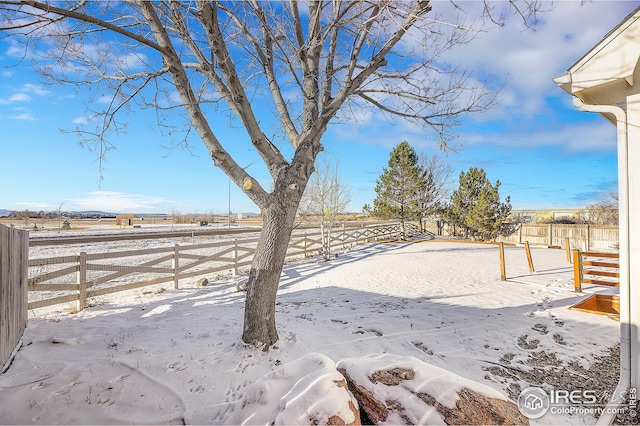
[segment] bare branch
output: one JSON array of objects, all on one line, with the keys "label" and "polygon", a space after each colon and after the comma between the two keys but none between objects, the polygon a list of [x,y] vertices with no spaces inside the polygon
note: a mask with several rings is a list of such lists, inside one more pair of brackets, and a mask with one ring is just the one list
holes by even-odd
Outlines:
[{"label": "bare branch", "polygon": [[[30,0],[25,0],[18,2],[2,2],[6,4],[25,5],[44,12],[47,14],[53,14],[58,16],[55,20],[50,20],[48,23],[54,22],[63,18],[71,18],[83,22],[96,25],[107,30],[113,31],[126,37],[148,46],[155,50],[162,51],[161,47],[155,43],[135,33],[128,31],[124,28],[113,24],[109,22],[84,13],[76,12],[76,10],[85,5],[87,1],[82,1],[77,5],[69,9],[60,8],[47,3]],[[36,20],[33,24],[39,23]],[[46,19],[44,15],[41,19]]]}]

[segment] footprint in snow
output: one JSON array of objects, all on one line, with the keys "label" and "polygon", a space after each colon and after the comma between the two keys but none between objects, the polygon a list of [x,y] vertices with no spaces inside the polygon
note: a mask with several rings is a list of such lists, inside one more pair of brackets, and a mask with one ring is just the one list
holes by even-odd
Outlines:
[{"label": "footprint in snow", "polygon": [[117,377],[110,381],[110,383],[114,383],[121,382],[127,379],[130,375],[131,374],[124,374],[126,375],[121,375]]},{"label": "footprint in snow", "polygon": [[35,390],[46,388],[52,385],[48,384],[41,381],[31,386],[30,389]]},{"label": "footprint in snow", "polygon": [[190,392],[193,393],[200,393],[204,392],[205,388],[201,385],[196,382],[193,381],[189,382],[195,384],[190,388]]},{"label": "footprint in snow", "polygon": [[427,347],[427,346],[423,344],[423,342],[416,341],[412,341],[411,344],[418,349],[424,352],[428,355],[434,355],[434,352]]},{"label": "footprint in snow", "polygon": [[236,367],[235,371],[239,373],[244,373],[247,369],[247,368],[251,367],[255,365],[255,362],[246,362],[246,361],[241,363]]},{"label": "footprint in snow", "polygon": [[557,343],[561,345],[566,345],[566,343],[563,338],[559,333],[554,333],[552,336],[553,340]]},{"label": "footprint in snow", "polygon": [[539,340],[535,339],[527,340],[528,336],[529,335],[523,335],[518,338],[518,342],[517,343],[520,348],[527,350],[532,350],[537,348],[539,344]]},{"label": "footprint in snow", "polygon": [[536,323],[532,328],[532,329],[542,335],[544,335],[548,333],[547,326],[539,323]]},{"label": "footprint in snow", "polygon": [[186,364],[182,362],[175,362],[168,365],[167,364],[166,371],[169,372],[176,372],[185,370],[187,368],[187,364]]}]

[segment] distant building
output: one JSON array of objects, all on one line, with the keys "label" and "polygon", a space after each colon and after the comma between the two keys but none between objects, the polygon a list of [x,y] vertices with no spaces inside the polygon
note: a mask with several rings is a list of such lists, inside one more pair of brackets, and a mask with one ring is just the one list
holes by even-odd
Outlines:
[{"label": "distant building", "polygon": [[133,226],[134,216],[133,214],[126,214],[122,215],[117,215],[116,218],[116,225],[119,226]]},{"label": "distant building", "polygon": [[509,221],[523,223],[547,223],[557,221],[572,221],[578,223],[587,222],[589,218],[589,212],[585,209],[551,209],[545,210],[542,209],[538,210],[512,210]]}]

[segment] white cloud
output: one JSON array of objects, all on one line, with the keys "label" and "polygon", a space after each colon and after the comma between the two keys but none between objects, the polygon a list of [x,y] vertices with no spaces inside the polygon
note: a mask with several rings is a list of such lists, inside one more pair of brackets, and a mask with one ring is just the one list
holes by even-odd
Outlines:
[{"label": "white cloud", "polygon": [[[505,103],[502,111],[505,115],[514,113],[513,105],[518,107],[517,114],[529,115],[544,108],[546,96],[564,96],[563,92],[553,83],[552,79],[562,74],[589,49],[610,31],[620,20],[621,10],[630,12],[637,6],[631,2],[610,1],[604,2],[589,2],[565,1],[552,3],[553,10],[540,15],[541,21],[533,29],[524,29],[520,17],[511,15],[504,27],[495,28],[485,33],[478,34],[476,38],[466,45],[459,45],[447,52],[445,56],[448,60],[461,63],[467,68],[475,73],[486,73],[495,74],[509,79],[504,95],[511,102]],[[551,3],[541,3],[545,6],[551,6]],[[463,3],[465,7],[474,2]]]},{"label": "white cloud", "polygon": [[112,95],[105,95],[103,94],[97,98],[96,102],[105,104],[109,104],[114,101],[114,96]]},{"label": "white cloud", "polygon": [[556,127],[552,126],[538,132],[480,133],[467,133],[459,136],[465,145],[475,145],[484,144],[488,146],[496,146],[528,149],[537,147],[550,146],[559,147],[564,153],[593,152],[610,152],[616,150],[616,128],[605,120],[583,123],[565,123]]},{"label": "white cloud", "polygon": [[146,56],[140,53],[130,53],[117,56],[115,61],[109,63],[113,66],[116,62],[123,68],[130,71],[144,68],[146,61]]},{"label": "white cloud", "polygon": [[11,45],[6,51],[6,55],[11,57],[18,58],[23,58],[25,54],[25,52],[24,48],[22,48],[16,45]]},{"label": "white cloud", "polygon": [[34,121],[36,120],[32,113],[22,113],[21,114],[13,115],[14,116],[9,116],[10,119],[19,120],[23,120]]},{"label": "white cloud", "polygon": [[[498,10],[507,19],[504,27],[473,20],[481,11],[483,2],[457,2],[458,6],[469,12],[459,23],[473,22],[490,30],[483,32],[477,32],[472,40],[445,51],[440,58],[470,71],[475,77],[488,76],[503,81],[504,87],[500,94],[500,103],[493,109],[479,113],[464,115],[461,127],[452,129],[459,135],[458,141],[463,145],[482,144],[494,147],[516,146],[526,148],[541,146],[559,146],[566,152],[609,152],[615,148],[615,128],[601,119],[595,123],[563,124],[556,105],[558,99],[567,105],[566,110],[576,110],[571,104],[571,98],[554,83],[552,79],[565,73],[570,66],[620,22],[621,17],[636,7],[636,3],[619,1],[593,2],[541,2],[542,7],[554,9],[539,15],[540,20],[533,28],[525,29],[519,16]],[[391,147],[406,139],[419,150],[431,147],[434,137],[397,122],[391,129],[377,129],[382,117],[377,111],[361,126],[336,126],[331,129],[339,137],[364,143]],[[442,20],[453,22],[445,16],[460,10],[452,10],[450,2],[433,2],[434,14],[442,12]],[[495,124],[495,134],[484,130],[479,133],[465,132],[465,124],[479,125],[486,129]],[[407,51],[418,46],[417,39],[409,39],[404,47]],[[496,4],[508,8],[509,3]]]},{"label": "white cloud", "polygon": [[26,102],[31,100],[32,99],[28,94],[22,93],[18,93],[9,97],[8,100],[10,102]]},{"label": "white cloud", "polygon": [[28,83],[27,83],[25,84],[24,84],[22,89],[27,92],[42,96],[46,95],[50,93],[50,91],[45,89],[41,86]]},{"label": "white cloud", "polygon": [[172,206],[177,203],[162,197],[152,196],[137,194],[132,194],[114,191],[94,191],[85,194],[81,197],[70,200],[73,204],[73,209],[82,211],[95,210],[117,213],[124,213],[128,212],[137,213],[142,213],[165,212],[170,211]]},{"label": "white cloud", "polygon": [[72,123],[77,124],[85,124],[89,122],[89,118],[82,116],[78,116],[80,117],[75,117],[72,119]]},{"label": "white cloud", "polygon": [[44,89],[40,86],[28,83],[20,87],[20,92],[16,93],[5,99],[0,99],[0,103],[5,105],[12,102],[30,102],[33,98],[28,94],[30,93],[38,96],[42,96],[46,95],[50,93],[48,90]]}]

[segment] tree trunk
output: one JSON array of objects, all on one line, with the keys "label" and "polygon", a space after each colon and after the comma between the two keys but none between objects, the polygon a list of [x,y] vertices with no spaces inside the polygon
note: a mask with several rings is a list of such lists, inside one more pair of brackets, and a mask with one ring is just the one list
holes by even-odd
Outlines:
[{"label": "tree trunk", "polygon": [[275,304],[279,281],[295,218],[297,207],[275,202],[262,211],[263,219],[263,227],[252,264],[247,285],[247,291],[244,316],[244,327],[242,337],[244,342],[266,350],[278,340],[275,318]]}]

